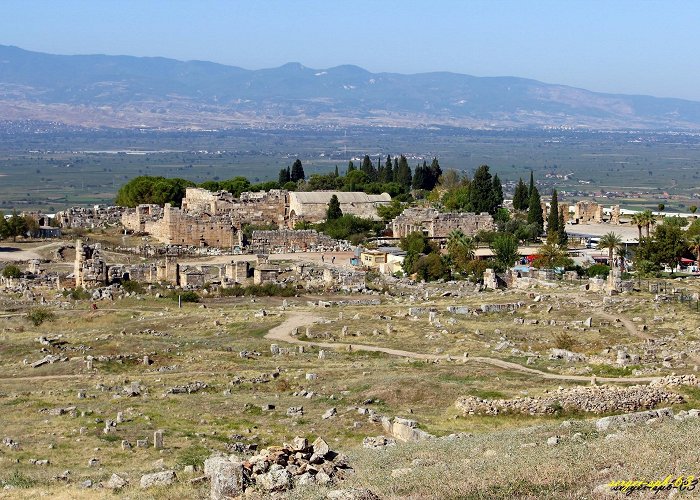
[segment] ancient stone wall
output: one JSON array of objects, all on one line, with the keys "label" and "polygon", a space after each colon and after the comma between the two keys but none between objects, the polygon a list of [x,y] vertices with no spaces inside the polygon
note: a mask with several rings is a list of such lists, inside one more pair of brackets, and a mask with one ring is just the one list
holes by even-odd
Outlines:
[{"label": "ancient stone wall", "polygon": [[454,212],[442,213],[432,208],[409,208],[393,220],[391,224],[394,237],[398,238],[403,237],[413,232],[417,231],[426,233],[428,237],[446,238],[451,231],[458,229],[468,235],[472,235],[481,230],[489,231],[494,229],[493,217],[487,213],[478,214],[472,213],[458,213]]},{"label": "ancient stone wall", "polygon": [[81,228],[85,229],[98,228],[105,228],[119,225],[121,221],[121,217],[125,207],[96,205],[93,207],[72,207],[64,211],[57,212],[56,217],[62,228]]},{"label": "ancient stone wall", "polygon": [[145,226],[147,221],[157,221],[163,216],[163,209],[159,205],[153,204],[141,204],[134,208],[126,208],[123,212],[121,218],[121,222],[124,228],[136,232],[145,232]]},{"label": "ancient stone wall", "polygon": [[316,192],[289,192],[289,220],[290,228],[297,221],[302,220],[313,222],[319,222],[325,220],[329,201],[333,195],[337,196],[343,214],[350,214],[360,217],[378,220],[377,207],[381,205],[388,204],[391,200],[391,196],[386,193],[378,195],[371,195],[361,192],[314,191]]},{"label": "ancient stone wall", "polygon": [[239,243],[238,233],[233,220],[227,215],[217,215],[201,214],[197,215],[185,213],[180,209],[174,208],[167,203],[163,210],[163,218],[156,221],[145,221],[144,230],[162,242],[168,244],[200,246],[208,246],[224,248],[231,248]]},{"label": "ancient stone wall", "polygon": [[108,280],[107,268],[106,263],[101,256],[101,246],[99,243],[94,245],[83,245],[82,240],[78,239],[75,246],[76,251],[74,265],[74,272],[75,286],[89,288],[103,286],[107,284]]},{"label": "ancient stone wall", "polygon": [[603,219],[603,207],[596,202],[588,201],[580,201],[576,203],[574,211],[574,219],[583,224],[590,223],[600,223]]},{"label": "ancient stone wall", "polygon": [[344,250],[350,247],[347,242],[341,242],[315,230],[297,230],[284,229],[275,231],[253,231],[251,240],[249,244],[253,252],[267,252],[310,251],[337,250]]}]

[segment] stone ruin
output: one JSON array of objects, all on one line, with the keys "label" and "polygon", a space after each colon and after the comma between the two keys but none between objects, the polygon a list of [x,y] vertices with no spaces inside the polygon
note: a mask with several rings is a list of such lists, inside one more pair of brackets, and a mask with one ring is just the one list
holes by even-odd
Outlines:
[{"label": "stone ruin", "polygon": [[681,395],[670,392],[659,386],[637,385],[629,387],[606,386],[578,387],[567,389],[561,388],[543,397],[519,397],[512,399],[487,400],[472,396],[460,397],[456,403],[456,407],[466,415],[497,415],[501,413],[522,413],[532,415],[551,415],[562,409],[595,413],[622,412],[631,412],[643,409],[651,409],[663,404],[682,404],[685,400]]},{"label": "stone ruin", "polygon": [[333,451],[323,439],[317,438],[311,445],[304,437],[295,437],[292,442],[281,447],[271,447],[262,450],[254,456],[243,458],[236,455],[227,456],[215,455],[208,458],[204,464],[204,475],[211,480],[211,498],[216,500],[236,497],[256,491],[269,495],[289,490],[297,486],[312,485],[327,486],[342,480],[353,471],[346,456]]},{"label": "stone ruin", "polygon": [[298,230],[283,229],[279,230],[254,230],[248,247],[254,252],[281,253],[307,251],[350,251],[352,247],[347,241],[336,240],[326,235],[315,230]]},{"label": "stone ruin", "polygon": [[122,214],[126,209],[124,207],[114,206],[95,205],[91,208],[85,207],[73,207],[56,213],[55,218],[63,228],[71,228],[90,229],[114,227],[118,226],[121,222]]},{"label": "stone ruin", "polygon": [[87,288],[98,287],[106,285],[108,281],[108,271],[106,263],[101,254],[101,244],[88,245],[84,245],[82,240],[78,239],[75,245],[74,278],[76,287],[83,287]]},{"label": "stone ruin", "polygon": [[408,208],[391,222],[393,237],[398,238],[404,237],[413,232],[421,232],[432,238],[446,238],[452,230],[460,230],[466,235],[473,235],[480,231],[490,231],[494,229],[493,217],[487,213],[475,214],[476,213],[440,212],[436,209],[415,207],[416,208]]},{"label": "stone ruin", "polygon": [[[573,218],[577,223],[582,224],[601,223],[605,221],[604,209],[603,205],[597,203],[592,201],[584,200],[576,203],[574,207],[574,213]],[[616,225],[620,224],[620,219],[621,211],[619,205],[612,205],[610,211],[610,215],[608,222]]]}]

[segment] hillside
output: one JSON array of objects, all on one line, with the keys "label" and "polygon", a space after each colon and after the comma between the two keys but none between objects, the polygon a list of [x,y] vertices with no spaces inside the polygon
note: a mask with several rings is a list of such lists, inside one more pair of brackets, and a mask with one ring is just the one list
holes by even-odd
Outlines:
[{"label": "hillside", "polygon": [[346,65],[325,69],[312,69],[297,63],[289,63],[278,68],[252,70],[201,61],[179,61],[170,59],[96,55],[65,56],[32,52],[9,46],[0,46],[0,112],[6,120],[34,119],[97,127],[150,127],[167,129],[278,126],[372,125],[418,127],[441,125],[478,128],[579,127],[598,129],[700,129],[700,103],[678,99],[597,93],[581,89],[512,77],[480,77],[444,72],[416,74],[371,73],[359,67]]}]

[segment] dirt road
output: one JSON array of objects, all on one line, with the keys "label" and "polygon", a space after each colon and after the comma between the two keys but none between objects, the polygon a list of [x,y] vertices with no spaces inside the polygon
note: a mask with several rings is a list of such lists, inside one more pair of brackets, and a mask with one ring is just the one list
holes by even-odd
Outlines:
[{"label": "dirt road", "polygon": [[[390,355],[407,358],[431,361],[448,359],[448,355],[440,355],[419,353],[397,349],[359,344],[303,341],[291,335],[294,329],[306,326],[315,322],[318,318],[311,315],[296,313],[288,316],[283,323],[269,331],[265,338],[271,340],[318,347],[326,349],[350,349],[358,351],[380,352]],[[590,384],[591,376],[564,375],[549,373],[495,358],[475,356],[466,358],[463,362],[472,362],[488,364],[507,370],[512,370],[526,373],[546,379],[568,381],[586,382]],[[658,377],[595,377],[598,382],[648,383]]]}]

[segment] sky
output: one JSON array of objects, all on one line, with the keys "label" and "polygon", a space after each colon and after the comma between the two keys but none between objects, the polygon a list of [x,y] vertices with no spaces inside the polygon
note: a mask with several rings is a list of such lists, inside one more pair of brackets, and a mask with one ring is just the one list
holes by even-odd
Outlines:
[{"label": "sky", "polygon": [[288,62],[299,62],[308,67],[322,69],[343,64],[355,64],[373,72],[416,73],[434,71],[446,71],[481,76],[516,76],[603,92],[685,98],[700,101],[700,1],[581,0],[132,0],[0,0],[0,44],[56,54],[100,54],[168,57],[183,60],[205,60],[252,69],[276,67]]}]

